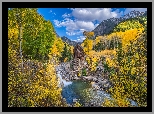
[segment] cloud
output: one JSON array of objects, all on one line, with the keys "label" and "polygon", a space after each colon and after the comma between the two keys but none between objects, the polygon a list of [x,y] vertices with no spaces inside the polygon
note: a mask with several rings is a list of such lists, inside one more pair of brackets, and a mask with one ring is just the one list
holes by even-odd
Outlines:
[{"label": "cloud", "polygon": [[63,18],[67,18],[71,16],[72,15],[66,13],[62,15]]},{"label": "cloud", "polygon": [[67,32],[65,33],[69,36],[77,35],[77,33],[73,32]]},{"label": "cloud", "polygon": [[53,18],[55,14],[56,16],[56,13],[55,13],[51,10],[48,12],[52,14],[52,16]]},{"label": "cloud", "polygon": [[120,17],[118,16],[122,13],[117,11],[119,10],[112,11],[111,8],[76,8],[72,11],[72,15],[77,19],[81,21],[93,21],[97,20],[100,21],[100,22],[109,18],[116,17]]},{"label": "cloud", "polygon": [[67,35],[70,36],[84,34],[82,33],[86,30],[84,29],[78,29],[80,30],[75,30],[72,32],[66,32]]},{"label": "cloud", "polygon": [[[113,10],[110,8],[67,8],[70,9],[72,12],[69,14],[66,13],[61,16],[64,18],[64,19],[60,21],[58,20],[54,20],[55,27],[66,27],[66,33],[68,36],[81,35],[82,35],[84,31],[91,31],[95,29],[99,24],[101,22],[104,20],[115,17],[116,18],[118,18],[125,14],[130,12],[131,11],[136,10],[141,11],[145,11],[148,9],[142,8],[126,8],[125,11],[120,11],[119,9]],[[79,42],[81,39],[82,38],[78,38]]]},{"label": "cloud", "polygon": [[97,25],[99,24],[94,25],[94,23],[89,21],[88,22],[84,21],[74,20],[67,18],[65,18],[65,19],[61,21],[55,20],[54,21],[55,26],[58,27],[66,27],[66,34],[70,36],[77,35],[79,35],[83,33],[83,31],[89,31],[93,30],[96,26]]},{"label": "cloud", "polygon": [[[112,11],[111,8],[68,8],[72,10],[72,12],[73,13],[69,14],[66,13],[61,16],[65,19],[61,21],[55,20],[54,21],[54,25],[55,23],[56,27],[66,27],[67,34],[70,35],[75,35],[83,32],[83,30],[87,31],[91,31],[92,30],[99,25],[97,24],[99,23],[95,23],[95,24],[92,22],[96,20],[101,22],[103,20],[114,17],[118,17],[121,13],[120,11],[120,14],[118,10]],[[75,18],[74,20],[70,19],[70,16],[74,16]],[[75,31],[79,31],[77,32],[75,34]]]},{"label": "cloud", "polygon": [[59,27],[57,28],[61,27],[60,22],[57,20],[53,20],[55,25],[57,26],[55,27]]},{"label": "cloud", "polygon": [[74,10],[76,8],[68,8],[66,9]]},{"label": "cloud", "polygon": [[94,29],[95,27],[94,23],[93,23],[89,21],[85,22],[87,21],[76,21],[76,24],[78,28],[90,31]]},{"label": "cloud", "polygon": [[136,11],[144,12],[147,11],[147,8],[126,8],[124,12],[124,15],[130,12],[135,10]]},{"label": "cloud", "polygon": [[77,42],[81,42],[86,39],[85,38],[84,36],[81,36],[77,37],[76,43]]},{"label": "cloud", "polygon": [[49,13],[52,13],[52,10],[50,10]]},{"label": "cloud", "polygon": [[79,35],[84,32],[80,31],[75,32],[77,31],[75,31],[73,32],[66,32],[66,33],[68,36]]}]

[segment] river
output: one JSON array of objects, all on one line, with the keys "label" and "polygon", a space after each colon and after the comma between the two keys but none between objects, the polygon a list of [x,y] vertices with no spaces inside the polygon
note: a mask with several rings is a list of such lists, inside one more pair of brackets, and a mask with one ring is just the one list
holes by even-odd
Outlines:
[{"label": "river", "polygon": [[73,99],[78,99],[78,102],[84,106],[86,105],[84,104],[92,104],[92,103],[98,106],[99,105],[101,105],[105,97],[106,98],[110,98],[110,95],[108,94],[103,91],[94,91],[92,88],[92,86],[90,82],[81,80],[67,81],[61,78],[63,77],[61,76],[60,71],[63,70],[59,68],[61,67],[56,68],[58,69],[57,76],[58,76],[60,80],[60,84],[63,84],[62,89],[62,94],[63,98],[65,98],[67,102],[67,103],[72,105],[73,103]]},{"label": "river", "polygon": [[[60,84],[63,84],[62,89],[62,94],[63,98],[65,98],[67,103],[71,105],[73,104],[73,99],[78,99],[78,102],[83,106],[99,106],[97,107],[101,106],[105,98],[110,99],[112,99],[110,95],[111,94],[106,93],[105,91],[93,90],[92,87],[91,83],[87,81],[79,80],[69,81],[67,82],[66,80],[62,79],[62,77],[60,73],[61,70],[63,70],[59,68],[61,67],[56,68],[58,69],[57,76],[58,76],[60,80]],[[131,104],[135,106],[137,106],[136,102],[131,100],[130,99]]]}]

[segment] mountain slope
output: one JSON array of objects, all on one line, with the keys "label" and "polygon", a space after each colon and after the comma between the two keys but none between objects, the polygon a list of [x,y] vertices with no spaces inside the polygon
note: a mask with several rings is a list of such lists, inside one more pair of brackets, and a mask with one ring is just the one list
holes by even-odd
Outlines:
[{"label": "mountain slope", "polygon": [[131,12],[127,14],[123,17],[117,18],[111,18],[103,21],[91,32],[94,32],[96,38],[96,36],[102,36],[103,36],[103,35],[111,33],[115,26],[121,22],[131,18],[134,18],[140,16],[146,16],[147,14],[147,10],[146,12],[132,11]]},{"label": "mountain slope", "polygon": [[[60,37],[56,32],[55,30],[56,37],[60,38],[64,41],[62,42],[65,42],[70,45],[73,46],[75,46],[77,43],[77,42],[71,40],[65,36]],[[78,43],[81,44],[79,41]]]},{"label": "mountain slope", "polygon": [[72,46],[74,46],[78,43],[81,44],[81,42],[77,42],[73,41],[68,38],[64,36],[60,38],[62,39],[62,40]]}]

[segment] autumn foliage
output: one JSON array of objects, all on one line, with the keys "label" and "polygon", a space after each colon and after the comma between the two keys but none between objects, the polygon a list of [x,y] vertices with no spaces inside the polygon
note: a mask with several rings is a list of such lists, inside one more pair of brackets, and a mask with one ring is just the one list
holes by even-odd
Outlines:
[{"label": "autumn foliage", "polygon": [[[10,10],[8,10],[8,67],[8,107],[35,107],[54,106],[52,107],[59,106],[68,106],[63,100],[61,94],[62,89],[60,86],[59,81],[56,75],[55,68],[58,62],[56,61],[55,57],[60,57],[64,47],[64,43],[60,38],[56,38],[55,32],[51,22],[45,20],[42,16],[37,13],[37,9],[33,8],[13,8]],[[21,53],[23,57],[21,59]],[[55,61],[49,61],[53,59]]]},{"label": "autumn foliage", "polygon": [[[63,107],[68,105],[63,100],[61,93],[62,89],[60,85],[59,79],[56,75],[55,67],[61,62],[66,62],[71,61],[74,47],[69,45],[65,42],[63,42],[61,38],[57,38],[55,32],[54,28],[51,22],[45,20],[42,16],[38,14],[36,8],[11,8],[8,12],[8,107]],[[113,84],[113,86],[105,92],[110,93],[113,99],[105,99],[102,105],[104,107],[132,107],[130,100],[134,100],[138,106],[147,106],[147,33],[146,29],[147,19],[146,17],[141,17],[122,22],[114,28],[112,33],[107,35],[94,37],[94,32],[84,32],[85,39],[81,45],[86,53],[85,60],[87,61],[90,71],[95,72],[97,67],[99,63],[103,64],[110,80]],[[74,106],[77,107],[81,106],[77,101]]]},{"label": "autumn foliage", "polygon": [[[86,53],[88,49],[88,51],[86,59],[91,69],[91,71],[96,71],[97,64],[101,62],[101,60],[105,67],[107,64],[107,72],[109,72],[109,77],[114,86],[110,88],[110,89],[106,91],[111,94],[113,99],[106,99],[104,103],[101,105],[104,107],[128,107],[132,106],[130,102],[130,99],[135,101],[136,102],[138,106],[146,106],[147,104],[147,47],[146,18],[142,17],[139,21],[135,19],[133,20],[129,20],[121,23],[115,27],[114,32],[108,35],[103,36],[99,36],[94,40],[87,39],[83,42],[82,46],[83,46]],[[93,43],[88,43],[86,42],[90,41]],[[140,23],[141,21],[142,20],[145,22]],[[85,44],[89,44],[90,45],[85,45]],[[100,58],[105,58],[105,61],[104,59]]]}]

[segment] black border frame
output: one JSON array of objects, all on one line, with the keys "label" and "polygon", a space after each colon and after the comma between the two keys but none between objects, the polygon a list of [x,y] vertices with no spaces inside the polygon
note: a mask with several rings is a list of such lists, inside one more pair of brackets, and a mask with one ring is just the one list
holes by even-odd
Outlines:
[{"label": "black border frame", "polygon": [[[152,2],[2,2],[2,31],[3,29],[2,36],[2,44],[3,42],[2,49],[2,59],[3,57],[2,66],[3,70],[2,74],[2,112],[152,112],[152,63],[152,35]],[[147,19],[148,17],[147,24],[147,36],[148,38],[147,43],[148,41],[147,50],[147,72],[148,76],[147,81],[147,107],[126,107],[128,108],[120,107],[8,107],[8,103],[7,105],[8,99],[8,93],[7,95],[8,86],[7,71],[8,67],[6,63],[7,63],[8,55],[8,39],[7,41],[8,34],[7,29],[8,23],[7,18],[8,20],[8,8],[71,8],[103,8],[114,8],[116,5],[116,8],[147,8]]]}]

